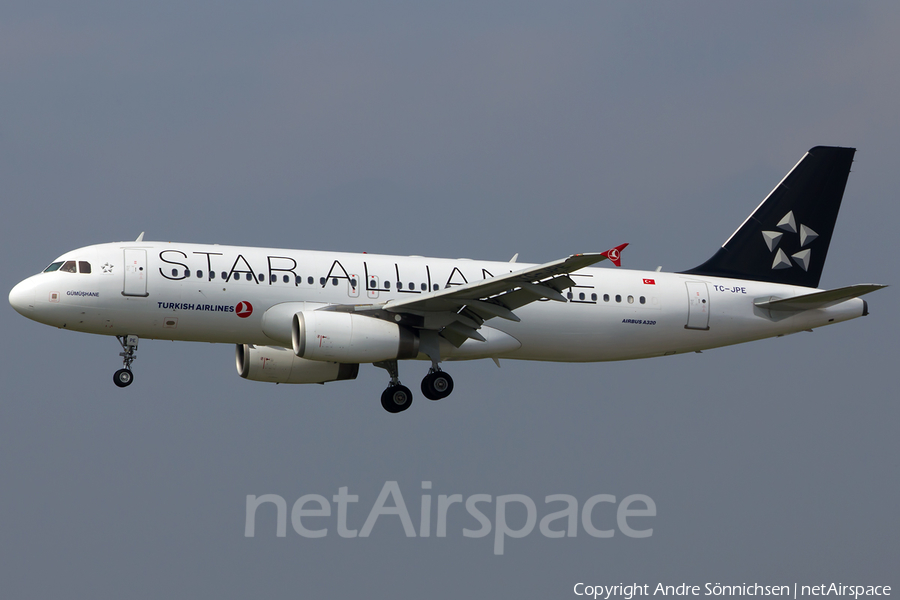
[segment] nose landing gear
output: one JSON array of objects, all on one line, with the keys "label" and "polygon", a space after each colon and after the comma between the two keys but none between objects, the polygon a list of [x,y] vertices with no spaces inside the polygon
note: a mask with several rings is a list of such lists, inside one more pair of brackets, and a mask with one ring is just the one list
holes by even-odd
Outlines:
[{"label": "nose landing gear", "polygon": [[115,336],[124,350],[119,354],[123,359],[123,364],[124,368],[118,370],[114,373],[113,380],[116,386],[122,388],[129,386],[133,381],[134,377],[131,368],[133,361],[136,360],[136,352],[139,340],[138,336],[131,335],[125,336]]}]

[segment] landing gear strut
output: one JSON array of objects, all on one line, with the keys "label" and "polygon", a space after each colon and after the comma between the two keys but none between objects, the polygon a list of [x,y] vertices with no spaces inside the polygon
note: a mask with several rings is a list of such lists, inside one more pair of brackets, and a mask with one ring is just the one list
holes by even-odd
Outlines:
[{"label": "landing gear strut", "polygon": [[[412,403],[413,397],[411,391],[399,382],[398,365],[396,360],[374,362],[374,366],[387,370],[390,377],[390,383],[381,396],[382,408],[391,413],[398,413],[407,410]],[[430,400],[440,400],[450,395],[454,388],[453,380],[449,375],[441,370],[437,361],[433,361],[431,369],[422,381],[421,388],[423,395]]]},{"label": "landing gear strut", "polygon": [[390,384],[383,392],[381,398],[382,407],[390,413],[398,413],[408,409],[412,402],[413,398],[411,391],[400,383],[398,373],[397,360],[391,360],[374,363],[376,366],[387,370],[390,376]]},{"label": "landing gear strut", "polygon": [[133,374],[131,368],[132,363],[137,359],[135,355],[138,345],[139,336],[131,335],[125,336],[115,336],[124,350],[119,354],[123,359],[124,368],[118,370],[114,373],[113,380],[116,386],[123,388],[129,386],[133,381]]},{"label": "landing gear strut", "polygon": [[424,396],[431,400],[439,400],[449,396],[453,389],[453,379],[440,368],[441,357],[440,348],[441,341],[435,331],[421,331],[420,336],[420,351],[426,355],[432,363],[428,373],[421,382],[421,390]]}]

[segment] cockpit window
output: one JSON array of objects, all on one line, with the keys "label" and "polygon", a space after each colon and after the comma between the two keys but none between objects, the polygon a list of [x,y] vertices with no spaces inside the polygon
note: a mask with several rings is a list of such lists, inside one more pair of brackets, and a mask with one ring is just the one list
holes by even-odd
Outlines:
[{"label": "cockpit window", "polygon": [[91,266],[89,262],[85,261],[78,261],[79,272],[83,274],[91,274]]},{"label": "cockpit window", "polygon": [[57,271],[63,264],[63,262],[55,262],[51,264],[46,268],[45,268],[43,272],[50,272]]},{"label": "cockpit window", "polygon": [[76,273],[76,261],[67,261],[60,267],[59,271],[63,272]]}]

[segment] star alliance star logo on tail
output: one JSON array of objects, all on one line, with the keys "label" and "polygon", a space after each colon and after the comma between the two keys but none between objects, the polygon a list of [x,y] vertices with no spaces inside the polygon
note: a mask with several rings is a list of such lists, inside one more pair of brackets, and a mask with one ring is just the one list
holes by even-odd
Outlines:
[{"label": "star alliance star logo on tail", "polygon": [[[774,251],[775,255],[771,269],[776,270],[792,268],[791,259],[805,271],[808,271],[811,258],[811,249],[806,247],[818,237],[818,233],[806,225],[800,224],[799,230],[792,210],[790,211],[775,225],[780,231],[763,230],[762,234],[765,242],[770,252]],[[800,250],[789,256],[779,245],[786,233],[791,234],[799,234]]]}]

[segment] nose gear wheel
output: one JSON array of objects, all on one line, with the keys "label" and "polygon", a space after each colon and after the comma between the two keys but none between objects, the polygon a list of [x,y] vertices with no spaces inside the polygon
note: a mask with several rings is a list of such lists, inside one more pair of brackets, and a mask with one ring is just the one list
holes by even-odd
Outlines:
[{"label": "nose gear wheel", "polygon": [[139,338],[134,335],[128,335],[126,336],[115,336],[124,350],[119,354],[123,359],[123,368],[118,370],[114,373],[113,380],[116,386],[122,388],[129,386],[133,382],[134,378],[131,368],[132,363],[136,360],[136,352],[138,345]]}]

